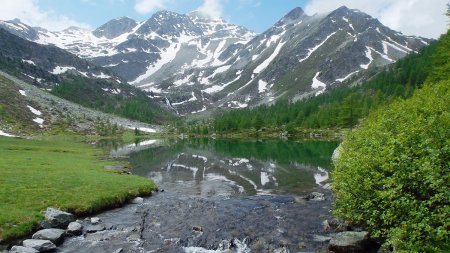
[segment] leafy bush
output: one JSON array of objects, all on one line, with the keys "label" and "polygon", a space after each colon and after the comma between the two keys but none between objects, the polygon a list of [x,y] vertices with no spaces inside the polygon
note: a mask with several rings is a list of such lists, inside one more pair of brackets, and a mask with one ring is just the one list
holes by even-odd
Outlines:
[{"label": "leafy bush", "polygon": [[449,232],[450,222],[450,189],[449,185],[450,145],[450,79],[432,85],[428,84],[416,92],[411,99],[395,102],[371,115],[359,129],[350,134],[342,144],[342,151],[332,175],[335,198],[335,215],[366,226],[375,237],[386,239],[386,243],[394,248],[396,252],[450,252]]}]

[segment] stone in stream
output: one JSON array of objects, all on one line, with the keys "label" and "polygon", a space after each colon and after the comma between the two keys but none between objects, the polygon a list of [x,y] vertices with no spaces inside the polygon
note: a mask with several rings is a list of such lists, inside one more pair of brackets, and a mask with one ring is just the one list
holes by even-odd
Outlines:
[{"label": "stone in stream", "polygon": [[32,239],[35,239],[48,240],[52,242],[57,245],[58,244],[59,244],[63,241],[64,237],[65,231],[61,229],[42,229],[44,230],[37,231],[37,232],[33,234]]},{"label": "stone in stream", "polygon": [[317,192],[313,192],[304,197],[304,199],[308,200],[317,201],[324,201],[325,199],[325,195],[322,193]]},{"label": "stone in stream", "polygon": [[21,246],[13,246],[9,252],[12,253],[39,253],[39,251],[35,250],[37,249]]},{"label": "stone in stream", "polygon": [[345,232],[341,232],[334,235],[331,239],[328,248],[331,251],[335,253],[360,253],[371,252],[371,249],[373,249],[374,244],[369,238],[368,232],[364,231],[359,232],[353,231],[347,231]]},{"label": "stone in stream", "polygon": [[53,227],[64,228],[66,228],[68,224],[74,220],[74,218],[73,214],[69,213],[53,208],[47,208],[47,209],[44,215],[49,224]]},{"label": "stone in stream", "polygon": [[68,225],[67,229],[67,233],[70,235],[72,235],[77,236],[82,234],[82,230],[83,226],[78,222],[72,222]]},{"label": "stone in stream", "polygon": [[50,241],[48,240],[30,239],[28,239],[23,241],[23,246],[28,248],[32,248],[40,252],[44,252],[51,251],[56,249],[56,245]]},{"label": "stone in stream", "polygon": [[144,201],[144,199],[140,197],[138,197],[134,198],[131,202],[133,204],[142,204]]},{"label": "stone in stream", "polygon": [[95,224],[93,225],[100,223],[100,218],[96,217],[94,217],[90,218],[90,220],[91,224]]},{"label": "stone in stream", "polygon": [[86,227],[86,232],[89,233],[93,233],[105,230],[106,229],[104,225],[91,225]]}]

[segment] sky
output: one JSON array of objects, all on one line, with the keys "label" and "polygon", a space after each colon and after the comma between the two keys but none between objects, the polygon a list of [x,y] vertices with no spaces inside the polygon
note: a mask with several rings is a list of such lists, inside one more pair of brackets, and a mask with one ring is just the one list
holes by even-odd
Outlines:
[{"label": "sky", "polygon": [[329,12],[343,5],[353,9],[359,9],[380,20],[384,25],[408,35],[415,35],[430,38],[437,38],[448,29],[449,19],[444,15],[447,9],[446,5],[450,0],[1,0],[0,20],[7,20],[18,18],[28,25],[43,27],[50,30],[61,30],[70,26],[77,26],[94,29],[110,20],[118,17],[127,16],[139,21],[143,21],[151,17],[154,12],[161,10],[168,10],[180,13],[186,13],[197,10],[213,18],[222,18],[233,24],[240,25],[259,33],[265,31],[295,7],[302,7],[308,15]]}]

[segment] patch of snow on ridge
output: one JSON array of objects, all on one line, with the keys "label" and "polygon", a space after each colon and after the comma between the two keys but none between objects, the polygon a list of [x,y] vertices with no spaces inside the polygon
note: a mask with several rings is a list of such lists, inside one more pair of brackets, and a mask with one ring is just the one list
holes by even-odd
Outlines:
[{"label": "patch of snow on ridge", "polygon": [[56,66],[50,73],[57,75],[62,74],[68,71],[69,70],[76,70],[76,68],[75,67],[67,66]]},{"label": "patch of snow on ridge", "polygon": [[31,60],[26,60],[22,59],[22,62],[30,64],[36,66],[36,64]]},{"label": "patch of snow on ridge", "polygon": [[38,118],[33,119],[33,123],[34,122],[38,124],[42,127],[42,125],[44,122],[45,121],[41,118],[37,117]]},{"label": "patch of snow on ridge", "polygon": [[366,50],[366,54],[365,52],[367,58],[369,59],[369,63],[367,64],[361,64],[360,67],[364,69],[368,69],[369,66],[372,62],[374,60],[372,56],[371,48],[367,46],[366,45],[367,52]]},{"label": "patch of snow on ridge", "polygon": [[0,131],[0,136],[9,137],[18,137],[16,136],[12,135],[2,131],[1,129]]},{"label": "patch of snow on ridge", "polygon": [[314,89],[321,89],[315,94],[316,96],[324,92],[326,87],[326,84],[317,79],[320,74],[320,72],[317,72],[312,81],[312,83],[311,87]]},{"label": "patch of snow on ridge", "polygon": [[259,93],[261,93],[267,90],[267,85],[268,83],[262,80],[259,80],[258,83],[258,89]]},{"label": "patch of snow on ridge", "polygon": [[254,69],[253,73],[258,74],[263,71],[263,70],[269,66],[269,65],[276,57],[280,52],[282,47],[283,47],[286,42],[279,42],[273,53],[267,59]]},{"label": "patch of snow on ridge", "polygon": [[94,74],[92,75],[96,78],[104,79],[108,79],[112,77],[108,75],[103,73],[102,71],[99,75]]},{"label": "patch of snow on ridge", "polygon": [[301,62],[302,62],[309,58],[312,54],[313,53],[325,43],[329,38],[333,36],[336,32],[334,32],[332,33],[328,36],[320,43],[314,47],[309,49],[308,50],[307,56],[300,60],[298,61]]},{"label": "patch of snow on ridge", "polygon": [[345,77],[336,79],[336,81],[341,82],[345,81],[347,79],[354,74],[358,73],[359,71],[358,69],[357,71],[350,73],[346,76]]},{"label": "patch of snow on ridge", "polygon": [[27,106],[31,112],[37,116],[41,116],[42,114],[43,113],[38,110],[28,105]]},{"label": "patch of snow on ridge", "polygon": [[23,90],[19,90],[19,93],[23,96],[27,96],[26,92]]},{"label": "patch of snow on ridge", "polygon": [[152,75],[162,68],[165,64],[169,63],[173,60],[174,60],[178,52],[181,48],[183,43],[185,43],[189,41],[191,37],[184,34],[180,36],[179,41],[178,43],[174,43],[164,50],[162,52],[159,60],[149,66],[144,74],[135,79],[135,80],[129,83],[134,84],[136,84],[144,80]]}]

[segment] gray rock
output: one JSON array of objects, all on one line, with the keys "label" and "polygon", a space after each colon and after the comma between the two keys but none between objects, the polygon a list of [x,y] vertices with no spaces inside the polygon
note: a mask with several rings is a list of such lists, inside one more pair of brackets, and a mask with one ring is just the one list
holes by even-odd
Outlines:
[{"label": "gray rock", "polygon": [[331,239],[328,248],[331,251],[337,253],[360,253],[369,252],[373,242],[370,241],[368,232],[364,231],[360,232],[350,231],[345,231],[347,232],[342,232],[334,235]]},{"label": "gray rock", "polygon": [[82,230],[83,226],[78,222],[72,222],[68,225],[67,229],[67,233],[70,235],[76,235],[74,236],[80,235],[82,234]]},{"label": "gray rock", "polygon": [[105,230],[105,226],[103,225],[93,225],[86,227],[86,232],[89,233],[93,233]]},{"label": "gray rock", "polygon": [[45,229],[38,231],[34,234],[33,233],[32,239],[35,239],[48,240],[54,243],[54,244],[58,244],[62,242],[64,237],[65,231],[61,229]]},{"label": "gray rock", "polygon": [[315,192],[313,192],[304,197],[304,199],[308,200],[317,201],[321,201],[325,200],[325,197],[323,193]]},{"label": "gray rock", "polygon": [[144,199],[140,197],[138,197],[134,198],[131,202],[133,204],[142,204],[144,201]]},{"label": "gray rock", "polygon": [[330,220],[326,220],[322,222],[323,228],[325,231],[330,232],[330,231],[335,232],[342,232],[352,230],[354,231],[356,229],[351,229],[349,222],[342,220],[334,218]]},{"label": "gray rock", "polygon": [[13,246],[9,252],[12,253],[39,253],[39,251],[35,250],[37,249],[21,246]]},{"label": "gray rock", "polygon": [[91,224],[95,224],[93,225],[100,223],[101,219],[100,221],[100,218],[96,217],[92,217],[90,220]]},{"label": "gray rock", "polygon": [[115,251],[112,253],[121,253],[124,251],[122,250],[124,249],[120,248]]},{"label": "gray rock", "polygon": [[23,241],[23,246],[28,248],[32,248],[40,252],[45,252],[50,251],[56,249],[56,245],[55,244],[48,240],[29,239]]},{"label": "gray rock", "polygon": [[54,208],[47,208],[47,209],[44,215],[45,215],[46,220],[54,227],[62,228],[66,228],[68,224],[74,220],[74,218],[73,214],[65,212],[62,211]]}]

